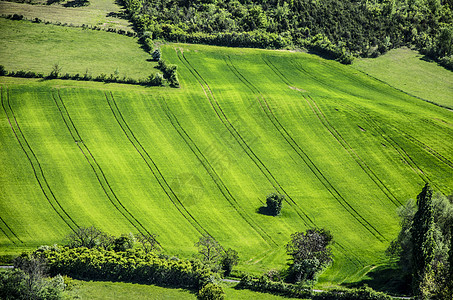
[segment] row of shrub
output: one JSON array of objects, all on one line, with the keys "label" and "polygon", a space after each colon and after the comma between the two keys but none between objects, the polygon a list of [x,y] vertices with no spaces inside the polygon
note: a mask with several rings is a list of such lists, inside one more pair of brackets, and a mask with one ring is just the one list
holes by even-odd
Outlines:
[{"label": "row of shrub", "polygon": [[10,14],[8,15],[1,15],[1,17],[12,20],[23,20],[30,21],[34,23],[42,23],[47,25],[49,24],[58,26],[69,27],[81,28],[85,29],[110,32],[131,37],[137,36],[136,32],[122,29],[108,27],[108,28],[95,25],[89,25],[85,24],[79,25],[75,25],[71,23],[65,23],[57,22],[45,21],[37,17],[29,19],[20,14]]},{"label": "row of shrub", "polygon": [[[102,73],[96,76],[93,76],[87,73],[82,75],[78,74],[71,74],[67,73],[63,74],[55,73],[53,70],[50,74],[46,75],[42,73],[31,71],[25,71],[21,70],[17,71],[6,71],[4,66],[0,65],[0,76],[4,76],[26,78],[58,79],[66,80],[89,81],[94,81],[108,83],[117,83],[138,85],[147,86],[165,86],[165,81],[163,75],[160,73],[151,74],[148,78],[140,79],[136,79],[124,76],[120,77],[117,75],[112,74],[108,75],[104,73]],[[168,83],[170,86],[175,87],[179,86],[172,81]]]},{"label": "row of shrub", "polygon": [[236,288],[247,289],[260,292],[270,293],[287,297],[300,298],[318,300],[389,300],[393,298],[384,293],[375,291],[368,287],[364,287],[353,289],[339,288],[327,291],[317,292],[299,285],[285,283],[281,281],[277,282],[269,280],[268,276],[263,276],[259,278],[253,278],[249,276],[244,276]]},{"label": "row of shrub", "polygon": [[64,274],[77,279],[88,280],[103,280],[118,281],[181,287],[193,289],[198,289],[203,286],[213,278],[214,274],[198,260],[183,260],[173,257],[171,258],[151,252],[147,253],[140,249],[129,249],[123,252],[117,252],[100,248],[94,248],[90,249],[83,247],[71,249],[67,247],[56,247],[42,247],[35,251],[33,255],[45,259],[47,264],[50,275]]}]

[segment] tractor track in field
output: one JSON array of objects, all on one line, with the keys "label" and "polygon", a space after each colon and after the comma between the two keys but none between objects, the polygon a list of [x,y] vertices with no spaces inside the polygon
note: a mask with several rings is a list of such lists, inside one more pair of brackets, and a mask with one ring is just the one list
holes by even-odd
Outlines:
[{"label": "tractor track in field", "polygon": [[201,234],[206,234],[212,237],[209,233],[195,218],[182,203],[167,181],[154,161],[135,135],[125,120],[111,92],[109,94],[105,93],[106,98],[109,106],[118,124],[130,142],[142,158],[154,176],[159,185],[176,208],[181,215],[193,226],[195,230]]},{"label": "tractor track in field", "polygon": [[[229,120],[220,105],[217,101],[212,92],[212,91],[207,83],[194,67],[188,62],[183,53],[182,54],[182,59],[178,52],[177,53],[178,57],[180,60],[188,69],[200,84],[203,90],[211,105],[218,117],[230,133],[238,143],[244,151],[255,164],[271,184],[274,188],[274,189],[280,193],[283,192],[288,198],[292,199],[289,195],[283,188],[270,171],[253,151],[241,135]],[[302,219],[304,223],[307,227],[310,227],[309,223],[313,224],[312,220],[303,218],[297,210],[296,211]],[[207,91],[207,90],[209,91],[209,96]]]},{"label": "tractor track in field", "polygon": [[212,166],[209,161],[200,150],[199,148],[189,135],[184,129],[179,122],[177,118],[173,113],[168,106],[165,108],[163,108],[166,113],[169,120],[174,128],[200,162],[217,187],[224,197],[247,224],[252,228],[269,244],[273,243],[276,247],[278,245],[266,231],[262,227],[257,224],[250,218],[246,212],[239,204],[235,197],[231,193],[228,188]]},{"label": "tractor track in field", "polygon": [[[374,172],[362,158],[354,150],[346,140],[330,122],[314,100],[310,95],[307,95],[313,104],[316,109],[314,109],[310,102],[305,95],[302,95],[313,112],[324,126],[337,141],[350,155],[356,162],[360,167],[376,185],[393,204],[398,207],[402,204],[398,199],[383,182]],[[268,61],[263,57],[264,62],[282,79],[284,83],[291,87],[293,85],[282,72],[270,61]]]},{"label": "tractor track in field", "polygon": [[[421,168],[403,147],[397,142],[367,113],[362,111],[360,114],[363,118],[387,143],[389,145],[394,149],[408,166],[412,169],[415,174],[419,176],[424,183],[430,182],[436,189],[441,190],[439,186],[434,182],[430,178]],[[396,127],[392,126],[394,130],[401,133],[404,138],[404,133],[397,129]]]},{"label": "tractor track in field", "polygon": [[308,95],[308,99],[304,95],[303,97],[313,112],[317,117],[322,124],[337,141],[348,153],[356,162],[359,166],[368,176],[382,192],[396,207],[403,205],[397,198],[390,190],[374,172],[369,166],[358,154],[329,121],[312,97]]},{"label": "tractor track in field", "polygon": [[5,225],[8,230],[14,237],[14,238],[12,238],[10,237],[2,227],[1,225],[0,227],[0,231],[4,233],[7,238],[15,245],[17,245],[14,239],[15,238],[16,239],[22,244],[24,244],[23,242],[10,227],[3,219],[3,218],[0,217],[1,222]]},{"label": "tractor track in field", "polygon": [[[287,199],[286,201],[290,206],[294,208],[295,211],[303,221],[308,220],[308,221],[312,226],[317,227],[313,220],[309,217],[303,209],[291,198],[289,194],[288,194],[284,191],[285,195],[288,197],[289,201]],[[225,62],[230,69],[237,78],[245,85],[255,94],[255,93],[250,82],[238,71],[232,63],[231,60],[230,56],[228,56],[228,60],[226,59],[225,58]],[[257,96],[257,98],[262,109],[266,112],[259,98],[259,96]],[[275,125],[266,113],[266,116],[270,119],[274,126],[275,128]]]},{"label": "tractor track in field", "polygon": [[[6,106],[5,103],[3,94],[3,88],[2,86],[1,98],[2,106],[4,110],[11,128],[18,142],[26,156],[34,172],[34,176],[39,184],[40,188],[51,207],[74,233],[79,226],[65,210],[56,197],[45,176],[39,160],[32,149],[20,127],[11,105],[10,102],[10,95],[9,90],[6,90]],[[23,242],[14,233],[13,234],[22,244]]]},{"label": "tractor track in field", "polygon": [[74,141],[91,167],[100,185],[108,199],[112,204],[128,222],[142,234],[146,233],[150,234],[146,228],[133,216],[118,198],[110,185],[102,169],[80,135],[58,91],[56,97],[52,92],[52,97],[58,110],[59,111],[64,122]]},{"label": "tractor track in field", "polygon": [[382,242],[386,240],[385,236],[382,234],[358,212],[356,210],[340,193],[326,177],[306,153],[288,132],[275,115],[265,98],[258,89],[239,72],[232,63],[230,58],[228,57],[230,61],[230,68],[235,75],[256,95],[260,105],[271,122],[280,134],[302,160],[321,183],[341,206],[372,235],[378,240]]}]

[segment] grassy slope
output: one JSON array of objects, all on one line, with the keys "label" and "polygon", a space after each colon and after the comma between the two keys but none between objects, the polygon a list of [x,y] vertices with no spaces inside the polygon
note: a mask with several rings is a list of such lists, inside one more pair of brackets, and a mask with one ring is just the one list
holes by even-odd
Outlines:
[{"label": "grassy slope", "polygon": [[86,25],[97,26],[107,28],[114,28],[126,30],[131,30],[130,23],[124,19],[111,16],[108,16],[109,13],[120,13],[121,11],[120,7],[115,4],[114,1],[106,0],[91,0],[89,6],[81,7],[64,7],[64,4],[71,1],[64,1],[50,5],[45,5],[45,3],[40,3],[33,5],[22,3],[9,2],[5,1],[0,1],[0,13],[4,15],[21,14],[27,19],[39,18],[44,22],[48,21],[53,23],[70,24],[78,26]]},{"label": "grassy slope", "polygon": [[[27,248],[37,244],[60,242],[69,229],[64,220],[70,223],[58,203],[78,225],[96,225],[114,234],[145,228],[156,233],[168,253],[189,256],[196,251],[193,245],[201,232],[209,232],[226,247],[237,249],[243,259],[239,269],[257,273],[273,268],[282,268],[285,263],[284,247],[291,233],[313,226],[325,227],[332,231],[336,239],[334,266],[320,279],[322,284],[359,280],[373,265],[385,263],[382,253],[398,229],[395,206],[418,193],[425,179],[432,181],[436,190],[452,193],[451,161],[452,119],[449,111],[410,97],[347,67],[306,54],[246,49],[232,49],[202,46],[172,45],[164,47],[164,57],[179,66],[182,89],[148,88],[80,82],[27,80],[2,78],[3,87],[9,87],[10,98],[3,92],[3,101],[10,100],[12,111],[6,107],[14,129],[13,111],[22,133],[16,139],[4,110],[0,109],[2,145],[1,186],[6,192],[1,195],[1,216]],[[287,201],[281,217],[273,218],[256,213],[266,194],[275,190],[286,193]],[[19,22],[19,28],[32,34],[42,28],[75,38],[86,31]],[[39,185],[47,183],[56,198],[46,199]],[[3,234],[1,241],[3,253],[16,249]],[[116,35],[99,32],[89,33],[119,43]],[[31,58],[29,52],[18,52],[17,60],[23,63]],[[16,244],[20,244],[2,223],[2,229]],[[83,144],[76,143],[73,137],[75,127]],[[63,103],[70,117],[59,114]],[[26,160],[32,150],[37,159]],[[29,145],[23,151],[17,140]],[[184,56],[176,53],[175,48],[183,48]],[[94,161],[83,154],[94,157],[99,167],[93,167]],[[35,178],[33,168],[44,173]],[[96,58],[107,66],[102,55]],[[131,60],[137,61],[135,54],[130,54]],[[124,51],[134,49],[131,43]],[[16,42],[10,35],[9,43]]]},{"label": "grassy slope", "polygon": [[57,62],[62,68],[62,73],[78,74],[83,75],[86,71],[94,77],[102,73],[109,75],[118,70],[120,77],[145,78],[156,71],[154,62],[147,61],[152,57],[140,49],[136,39],[116,34],[76,28],[31,23],[27,21],[13,21],[0,18],[0,38],[2,42],[0,46],[0,64],[5,66],[7,71],[28,70],[49,74]]},{"label": "grassy slope", "polygon": [[358,59],[354,62],[353,67],[386,82],[390,85],[416,96],[453,109],[453,72],[441,68],[434,63],[423,60],[423,56],[416,51],[405,48],[399,49],[393,49],[384,55],[374,59]]}]

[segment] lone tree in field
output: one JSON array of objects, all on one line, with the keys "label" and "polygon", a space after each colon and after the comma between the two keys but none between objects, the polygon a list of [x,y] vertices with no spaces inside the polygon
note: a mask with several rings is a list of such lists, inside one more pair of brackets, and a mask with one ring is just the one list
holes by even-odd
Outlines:
[{"label": "lone tree in field", "polygon": [[333,243],[333,238],[329,231],[322,229],[308,229],[305,233],[301,232],[297,232],[291,235],[291,241],[286,245],[287,252],[292,258],[292,262],[289,274],[287,279],[292,282],[309,281],[314,282],[323,269],[331,263],[332,259],[332,253],[329,246]]},{"label": "lone tree in field", "polygon": [[267,196],[266,201],[267,206],[267,210],[270,215],[276,216],[280,214],[285,196],[280,194],[274,193],[272,193]]}]

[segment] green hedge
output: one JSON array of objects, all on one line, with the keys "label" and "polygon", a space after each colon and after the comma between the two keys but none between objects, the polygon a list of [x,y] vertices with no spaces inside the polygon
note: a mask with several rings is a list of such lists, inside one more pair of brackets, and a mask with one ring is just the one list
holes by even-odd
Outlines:
[{"label": "green hedge", "polygon": [[215,275],[198,260],[182,260],[175,258],[168,258],[152,253],[146,253],[140,249],[128,250],[124,252],[118,252],[101,249],[89,249],[84,247],[71,249],[66,247],[61,247],[54,249],[46,249],[36,250],[35,255],[43,256],[46,260],[51,275],[62,274],[84,280],[103,280],[120,281],[172,286],[198,289],[211,279]]}]

